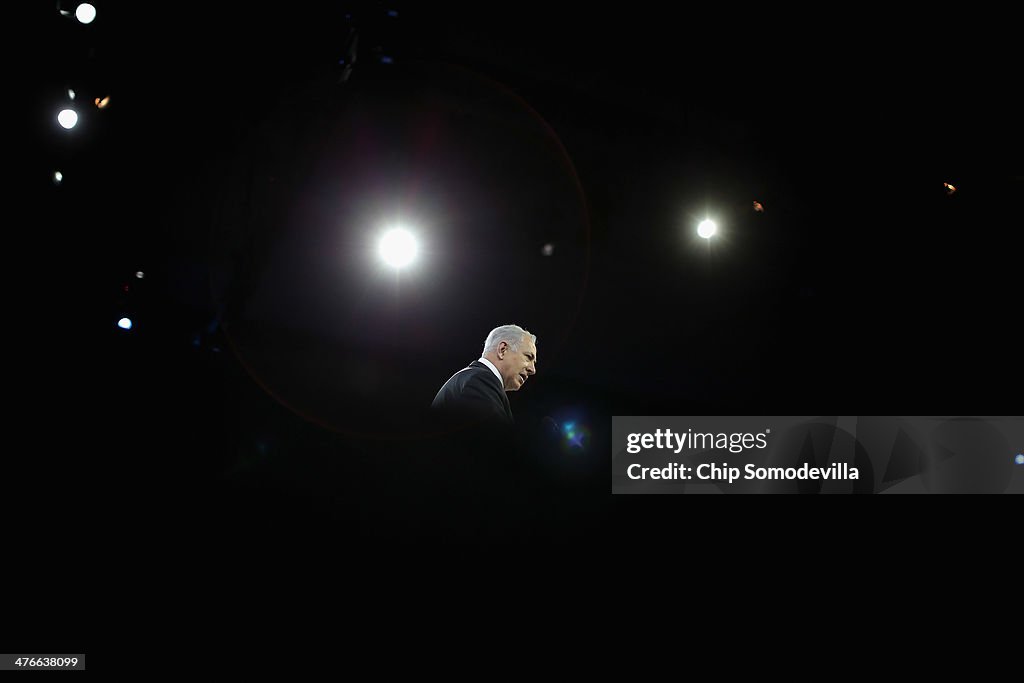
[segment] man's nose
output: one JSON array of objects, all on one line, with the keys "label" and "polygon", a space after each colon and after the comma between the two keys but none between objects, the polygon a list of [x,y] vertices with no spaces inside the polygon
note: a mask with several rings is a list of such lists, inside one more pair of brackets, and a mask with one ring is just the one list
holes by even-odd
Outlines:
[{"label": "man's nose", "polygon": [[531,375],[536,374],[536,368],[534,364],[530,363],[527,367],[527,371],[528,375]]}]

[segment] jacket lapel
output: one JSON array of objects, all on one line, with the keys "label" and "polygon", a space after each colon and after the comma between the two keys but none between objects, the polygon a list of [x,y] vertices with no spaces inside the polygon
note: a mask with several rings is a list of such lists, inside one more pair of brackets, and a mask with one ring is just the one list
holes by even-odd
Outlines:
[{"label": "jacket lapel", "polygon": [[496,377],[491,369],[484,364],[478,361],[472,361],[471,366],[482,368],[487,371],[488,375],[493,378],[493,382],[497,385],[500,397],[506,414],[510,421],[514,421],[513,415],[508,397],[500,380]]},{"label": "jacket lapel", "polygon": [[510,421],[514,421],[511,409],[509,400],[507,394],[502,386],[500,393],[504,405],[505,411]]}]

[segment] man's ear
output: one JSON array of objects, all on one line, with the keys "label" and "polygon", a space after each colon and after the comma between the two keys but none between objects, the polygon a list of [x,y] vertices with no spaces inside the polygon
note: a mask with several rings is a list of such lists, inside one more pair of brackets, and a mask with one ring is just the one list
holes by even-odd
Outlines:
[{"label": "man's ear", "polygon": [[497,348],[497,354],[500,360],[506,350],[507,351],[508,346],[509,346],[507,342],[502,341]]}]

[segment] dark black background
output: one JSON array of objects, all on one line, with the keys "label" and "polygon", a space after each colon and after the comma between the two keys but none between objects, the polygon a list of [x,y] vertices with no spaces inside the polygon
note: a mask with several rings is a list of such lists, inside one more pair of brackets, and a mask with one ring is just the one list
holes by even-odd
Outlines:
[{"label": "dark black background", "polygon": [[[728,5],[670,15],[651,9],[596,12],[525,5],[505,12],[325,3],[270,11],[114,8],[86,27],[49,12],[30,51],[37,75],[34,184],[45,220],[37,233],[53,264],[45,284],[51,300],[111,329],[94,364],[69,357],[71,370],[98,370],[84,395],[109,394],[114,406],[137,409],[152,397],[154,414],[170,414],[179,439],[200,416],[238,440],[262,421],[240,409],[237,425],[225,417],[248,392],[272,394],[308,420],[344,434],[418,433],[430,428],[414,416],[448,375],[472,359],[489,327],[514,320],[539,335],[540,374],[513,403],[528,425],[559,411],[581,410],[595,429],[613,414],[765,413],[988,414],[1006,412],[1013,337],[1020,132],[1013,122],[1010,46],[998,16],[758,13]],[[424,225],[431,259],[397,288],[373,271],[364,249],[383,220],[400,214]],[[52,121],[67,86],[77,87],[80,101],[110,94],[110,110],[85,109],[80,127],[64,133]],[[724,235],[709,252],[691,234],[704,213],[719,219]],[[348,81],[338,82],[350,30],[359,34],[357,62]],[[78,328],[61,324],[47,342],[62,347]],[[107,322],[134,313],[136,328],[127,335]],[[60,188],[39,180],[59,166],[68,178]],[[288,425],[297,417],[278,404],[270,421]]]},{"label": "dark black background", "polygon": [[[414,540],[604,542],[621,521],[608,495],[610,420],[616,414],[1006,414],[1020,384],[1018,254],[1021,134],[1012,103],[1017,85],[1008,17],[976,12],[821,9],[776,11],[722,3],[679,10],[625,6],[599,11],[526,4],[505,11],[331,3],[265,9],[194,6],[104,8],[89,27],[40,8],[23,56],[36,83],[30,101],[32,227],[18,234],[26,309],[39,320],[18,416],[46,444],[16,458],[15,518],[37,532],[76,522],[90,544],[139,550],[141,560],[185,571],[197,558],[280,551],[333,564],[359,548]],[[538,335],[539,373],[513,401],[519,433],[505,444],[529,465],[481,463],[434,434],[426,407],[447,376],[475,358],[489,328],[516,321]],[[363,252],[375,211],[401,213],[426,225],[432,259],[397,287],[380,278]],[[70,85],[86,102],[109,93],[110,109],[82,108],[79,128],[63,132],[53,121]],[[709,252],[691,236],[704,212],[719,218],[725,238]],[[568,448],[548,429],[552,422],[582,424],[590,434],[584,448]],[[359,35],[358,60],[346,82],[339,64],[351,29]],[[136,322],[128,334],[113,324],[126,313]],[[66,176],[59,188],[48,179],[56,167]]]}]

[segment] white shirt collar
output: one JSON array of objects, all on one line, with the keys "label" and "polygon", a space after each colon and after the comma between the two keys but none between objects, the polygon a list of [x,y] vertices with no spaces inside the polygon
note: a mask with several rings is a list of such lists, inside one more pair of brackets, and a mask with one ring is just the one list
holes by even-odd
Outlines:
[{"label": "white shirt collar", "polygon": [[504,389],[504,381],[500,373],[494,365],[488,359],[481,357],[479,361],[487,366],[495,375],[499,380],[499,381]]}]

